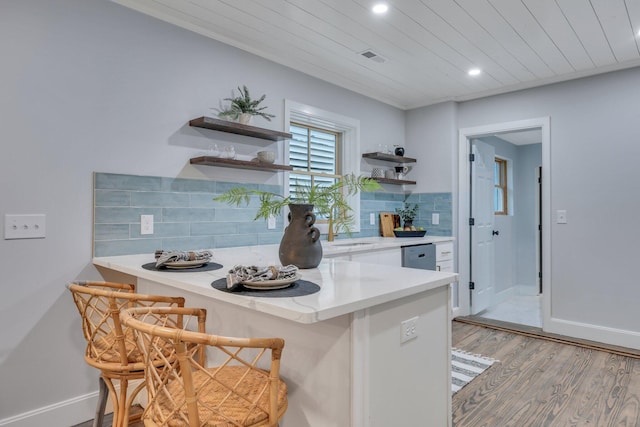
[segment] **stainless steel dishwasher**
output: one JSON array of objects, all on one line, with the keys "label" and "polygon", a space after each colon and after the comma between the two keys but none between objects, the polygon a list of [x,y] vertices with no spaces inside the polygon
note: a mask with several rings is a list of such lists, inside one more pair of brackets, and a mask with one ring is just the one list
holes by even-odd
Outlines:
[{"label": "stainless steel dishwasher", "polygon": [[436,270],[436,249],[434,244],[419,244],[415,245],[401,246],[402,256],[402,267],[406,267],[413,268],[431,270]]}]

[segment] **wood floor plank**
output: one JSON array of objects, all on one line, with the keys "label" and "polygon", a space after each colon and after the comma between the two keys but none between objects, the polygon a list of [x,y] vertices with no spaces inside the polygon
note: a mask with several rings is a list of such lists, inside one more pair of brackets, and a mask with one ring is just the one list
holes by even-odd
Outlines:
[{"label": "wood floor plank", "polygon": [[453,346],[469,352],[494,358],[500,361],[494,365],[453,396],[453,426],[458,427],[565,427],[569,426],[640,427],[640,359],[574,345],[551,341],[460,322],[453,322]]}]

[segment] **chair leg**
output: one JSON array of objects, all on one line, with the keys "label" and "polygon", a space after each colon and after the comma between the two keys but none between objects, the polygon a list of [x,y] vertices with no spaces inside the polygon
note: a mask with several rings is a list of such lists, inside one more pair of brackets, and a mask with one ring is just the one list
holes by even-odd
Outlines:
[{"label": "chair leg", "polygon": [[108,396],[109,394],[106,383],[105,382],[101,375],[99,378],[99,388],[98,403],[93,423],[93,427],[102,427],[103,425],[104,414]]}]

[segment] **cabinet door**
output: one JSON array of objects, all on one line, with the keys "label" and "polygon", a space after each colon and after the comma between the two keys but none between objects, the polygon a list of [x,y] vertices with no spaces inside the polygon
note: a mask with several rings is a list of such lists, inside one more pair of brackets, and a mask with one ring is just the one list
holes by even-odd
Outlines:
[{"label": "cabinet door", "polygon": [[443,243],[436,243],[436,261],[453,260],[453,242],[447,242]]},{"label": "cabinet door", "polygon": [[436,261],[436,271],[451,272],[453,272],[453,260],[447,260],[443,261]]},{"label": "cabinet door", "polygon": [[453,263],[454,254],[453,251],[453,242],[446,242],[442,243],[436,243],[436,271],[454,272]]}]

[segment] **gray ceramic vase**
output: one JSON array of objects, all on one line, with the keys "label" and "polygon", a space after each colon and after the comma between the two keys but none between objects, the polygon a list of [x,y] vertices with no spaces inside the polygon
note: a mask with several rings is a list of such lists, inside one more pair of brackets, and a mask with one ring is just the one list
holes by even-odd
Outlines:
[{"label": "gray ceramic vase", "polygon": [[322,248],[320,240],[320,231],[313,225],[316,219],[312,204],[289,204],[290,212],[288,216],[289,224],[285,229],[284,234],[279,247],[279,257],[282,265],[287,265],[292,264],[301,269],[308,269],[317,267],[323,257]]}]

